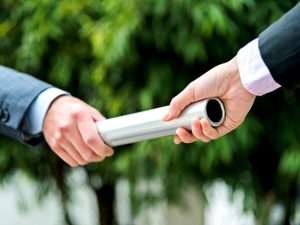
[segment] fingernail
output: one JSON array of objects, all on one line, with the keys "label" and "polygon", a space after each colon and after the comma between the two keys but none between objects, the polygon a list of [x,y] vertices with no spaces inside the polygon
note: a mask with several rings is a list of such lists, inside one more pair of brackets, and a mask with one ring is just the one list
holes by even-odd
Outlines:
[{"label": "fingernail", "polygon": [[198,120],[199,119],[195,117],[194,118],[193,117],[191,121],[194,125],[195,122],[196,124]]},{"label": "fingernail", "polygon": [[206,129],[207,128],[207,124],[205,120],[206,119],[201,119],[200,122],[203,128]]},{"label": "fingernail", "polygon": [[177,145],[181,143],[181,141],[177,139],[176,139],[175,138],[174,143]]},{"label": "fingernail", "polygon": [[106,152],[106,156],[109,157],[113,155],[114,153],[115,152],[111,149],[108,149]]},{"label": "fingernail", "polygon": [[166,121],[169,119],[169,114],[165,114],[167,115],[164,115],[163,120]]},{"label": "fingernail", "polygon": [[179,136],[175,134],[173,138],[174,145],[175,143],[176,145],[180,143],[180,138],[178,137]]}]

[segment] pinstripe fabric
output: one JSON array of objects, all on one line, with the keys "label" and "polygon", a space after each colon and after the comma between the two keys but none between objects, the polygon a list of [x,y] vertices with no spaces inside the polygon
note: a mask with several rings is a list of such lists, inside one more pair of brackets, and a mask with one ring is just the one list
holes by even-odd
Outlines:
[{"label": "pinstripe fabric", "polygon": [[[24,140],[22,133],[22,123],[24,116],[29,108],[34,99],[43,91],[52,86],[46,83],[26,74],[17,72],[17,71],[1,66],[0,67],[0,111],[2,111],[2,118],[0,114],[0,133],[22,141]],[[8,118],[3,118],[3,112],[8,113]]]}]

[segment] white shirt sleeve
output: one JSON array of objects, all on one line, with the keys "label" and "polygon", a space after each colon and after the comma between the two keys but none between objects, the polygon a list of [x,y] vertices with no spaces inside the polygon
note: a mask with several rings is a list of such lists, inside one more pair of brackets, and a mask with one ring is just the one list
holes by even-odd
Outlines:
[{"label": "white shirt sleeve", "polygon": [[273,91],[282,86],[276,82],[273,78],[268,68],[264,62],[261,56],[259,49],[258,42],[258,38],[255,39],[246,45],[246,46],[240,49],[237,55],[237,61],[240,73],[241,81],[246,90],[255,95],[260,96]]},{"label": "white shirt sleeve", "polygon": [[24,120],[23,129],[26,133],[33,135],[41,133],[44,119],[49,107],[54,100],[58,97],[64,95],[70,95],[70,94],[64,91],[54,87],[53,88],[49,88],[44,91],[34,100],[25,116]]}]

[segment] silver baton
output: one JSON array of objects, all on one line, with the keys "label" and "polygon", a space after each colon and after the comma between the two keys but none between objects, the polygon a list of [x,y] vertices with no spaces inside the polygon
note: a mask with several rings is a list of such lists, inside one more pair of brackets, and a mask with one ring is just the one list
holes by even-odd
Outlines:
[{"label": "silver baton", "polygon": [[191,130],[191,118],[206,118],[213,127],[217,127],[221,125],[225,118],[225,111],[224,106],[221,100],[217,98],[211,98],[196,102],[188,106],[181,114],[178,118],[171,121],[163,121],[163,117],[168,113],[169,106],[162,107],[140,112],[117,117],[101,121],[95,122],[99,133],[106,143],[111,146],[118,146],[137,142],[174,134],[177,128],[182,127]]}]

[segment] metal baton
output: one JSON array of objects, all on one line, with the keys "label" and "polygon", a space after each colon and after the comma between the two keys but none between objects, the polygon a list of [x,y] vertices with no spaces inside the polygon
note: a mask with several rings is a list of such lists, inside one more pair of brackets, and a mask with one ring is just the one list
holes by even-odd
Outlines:
[{"label": "metal baton", "polygon": [[221,100],[217,98],[211,98],[196,102],[190,105],[183,111],[179,117],[171,121],[163,121],[163,116],[167,114],[170,106],[166,106],[145,111],[140,112],[117,117],[101,121],[95,122],[99,133],[106,143],[111,146],[118,146],[136,142],[175,134],[176,128],[182,127],[191,130],[191,118],[206,118],[213,127],[217,127],[221,125],[225,118],[225,111],[224,106]]}]

